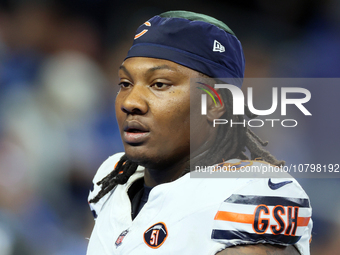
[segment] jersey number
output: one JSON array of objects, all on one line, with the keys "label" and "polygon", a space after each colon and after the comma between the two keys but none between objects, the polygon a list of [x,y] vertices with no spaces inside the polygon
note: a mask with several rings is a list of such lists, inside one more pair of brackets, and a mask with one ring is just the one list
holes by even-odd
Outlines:
[{"label": "jersey number", "polygon": [[157,247],[158,243],[159,230],[153,230],[151,234],[150,240],[150,244],[152,245],[156,245]]}]

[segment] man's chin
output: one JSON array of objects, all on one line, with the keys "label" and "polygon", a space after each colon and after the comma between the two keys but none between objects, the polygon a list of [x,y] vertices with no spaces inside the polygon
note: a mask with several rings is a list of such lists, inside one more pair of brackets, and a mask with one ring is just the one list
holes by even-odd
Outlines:
[{"label": "man's chin", "polygon": [[186,162],[189,158],[183,159],[185,158],[177,156],[171,157],[167,156],[163,155],[163,156],[158,153],[155,155],[149,152],[150,153],[143,153],[140,151],[136,151],[126,150],[125,154],[130,161],[149,169],[164,169],[170,167],[175,164],[179,162],[185,160]]},{"label": "man's chin", "polygon": [[147,153],[138,152],[134,150],[135,151],[127,150],[126,149],[125,154],[129,161],[133,162],[139,165],[144,167],[148,167],[154,160],[149,156],[145,154]]}]

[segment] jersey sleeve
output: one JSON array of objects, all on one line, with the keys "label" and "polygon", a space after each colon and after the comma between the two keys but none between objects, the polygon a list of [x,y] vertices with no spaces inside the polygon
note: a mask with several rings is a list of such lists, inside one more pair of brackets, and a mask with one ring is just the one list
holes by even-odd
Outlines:
[{"label": "jersey sleeve", "polygon": [[[118,153],[111,156],[105,161],[102,163],[94,177],[91,191],[90,192],[88,198],[88,202],[92,199],[100,192],[101,188],[97,183],[103,179],[105,177],[111,172],[114,170],[116,164],[124,154],[125,153]],[[108,193],[96,203],[89,203],[90,208],[93,214],[94,218],[98,218],[97,217],[100,212],[102,207],[107,199],[109,195],[109,193]]]},{"label": "jersey sleeve", "polygon": [[214,218],[213,227],[211,238],[215,241],[225,244],[226,248],[232,246],[243,244],[262,244],[264,243],[282,245],[295,245],[301,254],[305,255],[309,254],[309,241],[311,237],[311,231],[312,227],[311,214],[312,213],[309,198],[305,192],[295,179],[291,178],[265,178],[261,179],[254,179],[246,185],[236,191],[221,204]]}]

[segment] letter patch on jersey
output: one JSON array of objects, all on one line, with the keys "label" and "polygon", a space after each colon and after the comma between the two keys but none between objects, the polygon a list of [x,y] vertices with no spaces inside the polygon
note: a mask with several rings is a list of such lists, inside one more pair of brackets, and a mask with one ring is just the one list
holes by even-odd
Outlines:
[{"label": "letter patch on jersey", "polygon": [[159,222],[150,227],[149,229],[144,232],[144,242],[150,247],[155,249],[160,247],[165,241],[168,235],[168,232],[165,223]]},{"label": "letter patch on jersey", "polygon": [[308,198],[298,198],[274,196],[260,196],[233,194],[223,202],[215,216],[212,234],[212,239],[226,243],[230,246],[246,243],[250,244],[261,243],[265,243],[287,245],[297,243],[300,239],[309,223],[311,215],[311,210]]}]

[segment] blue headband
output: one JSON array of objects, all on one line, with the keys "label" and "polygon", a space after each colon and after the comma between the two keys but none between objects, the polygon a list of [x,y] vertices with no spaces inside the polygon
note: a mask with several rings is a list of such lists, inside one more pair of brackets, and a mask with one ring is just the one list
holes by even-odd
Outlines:
[{"label": "blue headband", "polygon": [[227,25],[209,16],[183,11],[171,11],[153,17],[138,28],[136,34],[133,45],[130,49],[126,58],[137,57],[148,57],[168,60],[195,70],[213,78],[227,78],[228,83],[241,87],[244,74],[245,62],[242,47],[238,39]]}]

